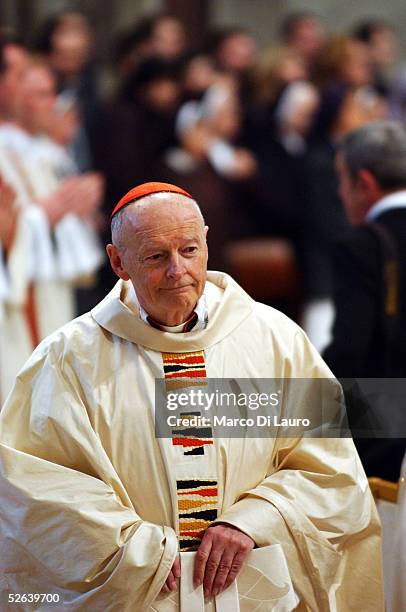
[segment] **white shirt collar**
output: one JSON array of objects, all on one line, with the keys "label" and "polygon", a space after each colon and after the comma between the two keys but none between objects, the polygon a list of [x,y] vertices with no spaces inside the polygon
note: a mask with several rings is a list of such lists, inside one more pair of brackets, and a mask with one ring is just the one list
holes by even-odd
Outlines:
[{"label": "white shirt collar", "polygon": [[401,190],[390,194],[382,198],[372,206],[372,207],[368,212],[366,219],[368,221],[373,221],[377,219],[382,213],[392,209],[402,208],[406,208],[406,190]]},{"label": "white shirt collar", "polygon": [[[201,297],[200,297],[194,310],[198,316],[198,320],[196,324],[191,331],[195,331],[202,330],[206,328],[208,323],[208,308],[207,299],[206,295],[204,291]],[[179,325],[175,326],[167,326],[161,325],[162,329],[167,332],[174,333],[182,333],[184,326],[185,322]],[[140,304],[139,308],[141,319],[149,325],[148,314]]]}]

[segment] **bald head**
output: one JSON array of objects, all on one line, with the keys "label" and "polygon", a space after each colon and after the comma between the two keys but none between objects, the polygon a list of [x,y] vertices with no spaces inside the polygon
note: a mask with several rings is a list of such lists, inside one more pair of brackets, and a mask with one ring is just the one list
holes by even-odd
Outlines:
[{"label": "bald head", "polygon": [[112,242],[118,249],[123,250],[130,244],[137,240],[137,233],[145,231],[158,223],[164,231],[163,222],[170,222],[175,212],[176,217],[183,216],[187,219],[195,218],[201,225],[202,231],[204,231],[204,219],[200,209],[196,201],[181,194],[161,192],[148,195],[127,205],[112,218],[111,224]]}]

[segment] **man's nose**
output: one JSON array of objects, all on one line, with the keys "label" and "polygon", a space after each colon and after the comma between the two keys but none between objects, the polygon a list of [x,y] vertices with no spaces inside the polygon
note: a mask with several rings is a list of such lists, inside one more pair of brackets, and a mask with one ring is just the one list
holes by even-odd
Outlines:
[{"label": "man's nose", "polygon": [[171,256],[169,262],[168,261],[167,275],[172,278],[180,278],[184,273],[185,269],[183,264],[182,259],[179,254],[174,254],[176,255]]}]

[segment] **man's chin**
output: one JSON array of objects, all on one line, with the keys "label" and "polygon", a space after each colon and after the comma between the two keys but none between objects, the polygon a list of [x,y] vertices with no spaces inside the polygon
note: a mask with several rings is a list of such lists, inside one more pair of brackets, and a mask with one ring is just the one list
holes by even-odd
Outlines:
[{"label": "man's chin", "polygon": [[180,311],[185,312],[188,317],[196,305],[198,298],[195,293],[186,292],[184,293],[171,293],[165,296],[165,300],[160,300],[160,306],[164,308],[166,314],[174,313]]},{"label": "man's chin", "polygon": [[178,293],[172,293],[166,296],[165,300],[161,302],[162,305],[166,305],[168,309],[174,310],[183,309],[193,309],[197,301],[195,294],[192,295],[188,292],[180,292]]}]

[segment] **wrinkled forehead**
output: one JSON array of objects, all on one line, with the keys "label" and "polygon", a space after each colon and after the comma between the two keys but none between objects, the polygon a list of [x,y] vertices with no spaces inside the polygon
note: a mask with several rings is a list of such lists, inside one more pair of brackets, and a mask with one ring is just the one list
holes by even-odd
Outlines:
[{"label": "wrinkled forehead", "polygon": [[121,220],[115,230],[113,225],[113,240],[118,244],[137,249],[143,249],[150,244],[159,244],[163,247],[167,243],[183,243],[190,240],[196,240],[203,243],[205,239],[204,221],[199,208],[195,202],[189,198],[176,194],[161,193],[148,196],[128,205],[122,212]]},{"label": "wrinkled forehead", "polygon": [[179,194],[167,193],[156,193],[140,199],[127,207],[126,214],[126,219],[132,231],[138,232],[153,231],[166,231],[187,226],[196,226],[203,230],[204,224],[200,210],[195,201]]}]

